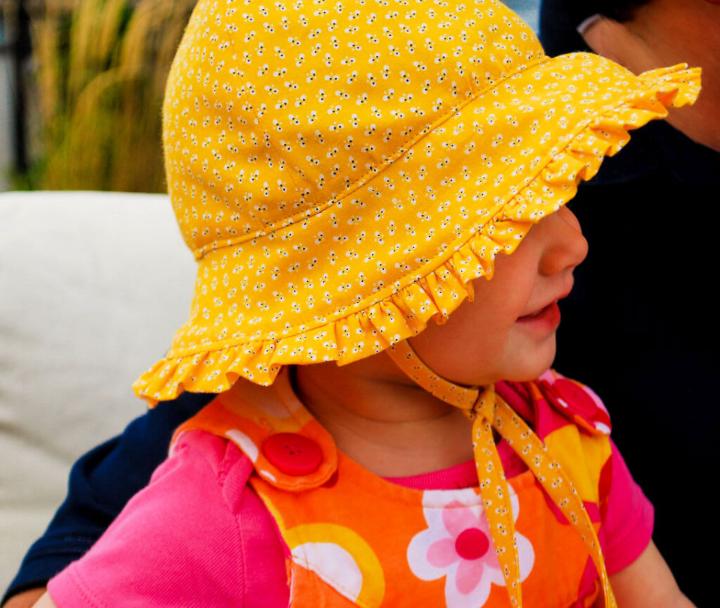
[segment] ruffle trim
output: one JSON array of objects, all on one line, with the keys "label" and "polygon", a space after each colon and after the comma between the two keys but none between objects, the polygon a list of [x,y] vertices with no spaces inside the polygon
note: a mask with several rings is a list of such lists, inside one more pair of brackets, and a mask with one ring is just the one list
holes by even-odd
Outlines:
[{"label": "ruffle trim", "polygon": [[549,214],[556,211],[575,196],[579,182],[591,179],[598,171],[605,157],[615,155],[631,139],[628,131],[639,128],[652,120],[666,118],[669,106],[679,107],[694,103],[700,92],[701,68],[688,69],[686,63],[641,73],[638,77],[645,86],[618,105],[603,112],[589,121],[555,153],[534,178],[514,195],[483,228],[458,247],[434,270],[374,304],[322,325],[295,335],[220,347],[213,350],[158,361],[133,384],[134,392],[153,407],[160,401],[174,400],[182,392],[220,393],[227,390],[241,377],[263,386],[270,386],[284,364],[308,364],[334,360],[341,366],[383,351],[391,345],[420,333],[431,318],[441,325],[466,297],[473,301],[474,293],[471,281],[480,277],[492,278],[497,253],[512,254],[533,225]]}]

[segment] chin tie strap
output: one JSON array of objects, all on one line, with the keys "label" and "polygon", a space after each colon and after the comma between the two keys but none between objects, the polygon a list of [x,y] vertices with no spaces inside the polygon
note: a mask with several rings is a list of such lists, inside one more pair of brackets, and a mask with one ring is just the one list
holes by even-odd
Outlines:
[{"label": "chin tie strap", "polygon": [[419,385],[439,399],[462,409],[472,421],[472,439],[481,497],[499,563],[501,567],[511,603],[514,608],[522,608],[519,558],[509,489],[493,436],[494,427],[526,464],[585,542],[601,579],[606,608],[617,608],[610,584],[596,531],[573,484],[549,452],[545,444],[495,391],[493,384],[486,387],[466,387],[451,382],[436,374],[420,360],[408,341],[404,340],[393,345],[385,351],[401,370]]}]

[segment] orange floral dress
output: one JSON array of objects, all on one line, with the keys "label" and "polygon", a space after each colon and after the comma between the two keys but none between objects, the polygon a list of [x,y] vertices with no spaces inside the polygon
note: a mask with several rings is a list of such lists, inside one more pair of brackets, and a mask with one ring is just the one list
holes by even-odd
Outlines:
[{"label": "orange floral dress", "polygon": [[[375,475],[338,450],[331,435],[317,422],[294,394],[286,366],[271,390],[241,380],[175,431],[173,446],[185,431],[204,430],[233,441],[255,465],[249,483],[276,522],[287,551],[286,567],[291,607],[394,606],[506,607],[510,604],[477,488],[421,491],[399,485]],[[610,420],[604,405],[589,388],[549,370],[534,382],[496,384],[497,395],[531,426],[572,480],[598,534],[601,526],[601,496],[606,496],[610,475]],[[526,466],[524,471],[509,478],[523,597],[526,605],[546,608],[589,607],[600,595],[599,577],[586,545]]]}]

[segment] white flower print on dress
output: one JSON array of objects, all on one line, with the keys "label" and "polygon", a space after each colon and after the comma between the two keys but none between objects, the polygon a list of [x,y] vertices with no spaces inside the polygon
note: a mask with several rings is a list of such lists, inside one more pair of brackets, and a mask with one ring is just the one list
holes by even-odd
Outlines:
[{"label": "white flower print on dress", "polygon": [[[472,489],[453,491],[430,490],[423,493],[423,514],[429,527],[414,536],[408,546],[407,557],[409,565],[414,575],[423,580],[432,580],[445,577],[445,593],[446,605],[450,608],[478,608],[485,605],[489,597],[492,584],[505,587],[505,583],[489,530],[489,526],[481,504],[480,496]],[[515,535],[519,551],[520,580],[524,581],[530,573],[534,564],[534,552],[531,542],[516,530]],[[519,501],[512,487],[509,485],[514,523],[519,515]]]}]

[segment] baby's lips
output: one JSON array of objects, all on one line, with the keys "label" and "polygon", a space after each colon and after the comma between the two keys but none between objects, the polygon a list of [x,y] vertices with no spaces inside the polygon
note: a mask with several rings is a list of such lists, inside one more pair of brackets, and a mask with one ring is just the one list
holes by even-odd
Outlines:
[{"label": "baby's lips", "polygon": [[572,289],[572,283],[570,287],[563,293],[558,295],[553,299],[547,302],[543,305],[537,308],[531,312],[520,316],[518,319],[522,319],[528,317],[536,316],[542,311],[549,306],[556,303],[565,298],[571,293]]}]

